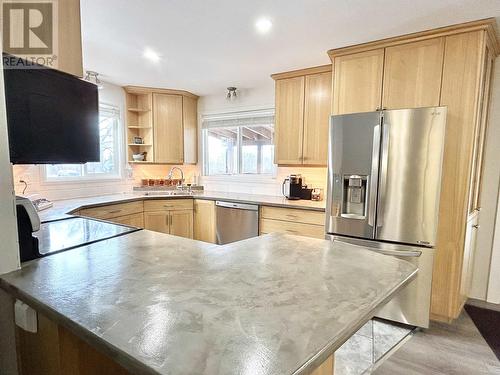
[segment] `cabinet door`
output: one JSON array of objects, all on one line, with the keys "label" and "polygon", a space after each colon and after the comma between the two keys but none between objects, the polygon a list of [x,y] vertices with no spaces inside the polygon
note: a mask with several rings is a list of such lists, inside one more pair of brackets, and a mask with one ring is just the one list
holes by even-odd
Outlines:
[{"label": "cabinet door", "polygon": [[304,102],[305,77],[298,77],[276,80],[276,91],[275,98],[276,102],[275,137],[275,164],[292,165],[302,164],[303,136]]},{"label": "cabinet door", "polygon": [[331,112],[331,103],[332,75],[330,71],[325,73],[316,74],[306,76],[305,81],[305,101],[304,124],[303,161],[304,165],[327,165],[329,123]]},{"label": "cabinet door", "polygon": [[178,211],[170,211],[170,234],[182,237],[189,238],[193,238],[193,210],[180,210]]},{"label": "cabinet door", "polygon": [[184,164],[197,164],[197,157],[197,98],[187,97],[183,96],[183,114],[184,148]]},{"label": "cabinet door", "polygon": [[483,68],[483,73],[481,85],[481,96],[479,105],[478,118],[474,146],[474,155],[471,180],[471,185],[469,203],[469,214],[476,210],[480,209],[481,192],[482,188],[483,167],[483,163],[485,147],[485,140],[489,115],[489,105],[492,91],[491,87],[493,75],[493,68],[495,57],[492,51],[487,47],[485,52]]},{"label": "cabinet door", "polygon": [[211,243],[216,243],[216,233],[215,206],[215,202],[207,200],[194,200],[194,239]]},{"label": "cabinet door", "polygon": [[170,232],[169,228],[170,216],[168,211],[162,211],[164,212],[158,211],[160,212],[144,212],[144,227],[145,229],[154,231],[168,234]]},{"label": "cabinet door", "polygon": [[183,119],[182,96],[178,95],[157,94],[153,94],[154,128],[154,150],[155,162],[178,164],[182,164],[184,160],[184,154],[183,140],[184,136],[183,129]]},{"label": "cabinet door", "polygon": [[459,267],[462,261],[464,252],[464,234],[469,193],[474,141],[475,123],[477,116],[476,110],[479,97],[479,84],[478,75],[482,62],[482,31],[447,36],[446,40],[440,105],[447,106],[447,120],[442,172],[437,241],[434,265],[431,313],[436,318],[456,318],[461,311],[463,301],[460,297],[458,288],[461,274]]},{"label": "cabinet door", "polygon": [[460,287],[460,293],[462,297],[461,299],[464,300],[468,298],[471,289],[472,283],[472,274],[474,263],[474,258],[476,243],[479,216],[477,212],[468,217],[466,229],[464,245],[464,253],[462,267],[462,271]]},{"label": "cabinet door", "polygon": [[437,38],[420,42],[405,44],[387,48],[385,52],[383,95],[382,106],[389,109],[411,108],[433,106],[439,106],[444,49],[444,38]]},{"label": "cabinet door", "polygon": [[120,224],[126,225],[139,228],[143,228],[144,226],[143,214],[142,213],[138,213],[136,214],[126,215],[112,219],[111,221],[115,223]]},{"label": "cabinet door", "polygon": [[334,58],[334,65],[333,114],[341,114],[374,111],[381,106],[382,87],[384,56],[384,48],[375,50],[337,57]]}]

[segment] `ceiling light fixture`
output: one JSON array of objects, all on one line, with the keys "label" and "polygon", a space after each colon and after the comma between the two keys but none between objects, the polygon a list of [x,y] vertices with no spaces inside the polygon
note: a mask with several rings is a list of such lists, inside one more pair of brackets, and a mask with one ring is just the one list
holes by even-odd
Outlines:
[{"label": "ceiling light fixture", "polygon": [[102,89],[103,88],[103,84],[102,83],[98,77],[99,75],[100,74],[94,71],[86,71],[86,75],[84,79],[86,81],[96,85],[98,89]]},{"label": "ceiling light fixture", "polygon": [[149,60],[156,63],[160,61],[160,57],[161,58],[159,54],[150,48],[146,48],[143,53],[143,57],[144,57]]},{"label": "ceiling light fixture", "polygon": [[235,87],[228,87],[227,89],[228,91],[226,97],[227,100],[235,100],[237,97],[237,88]]},{"label": "ceiling light fixture", "polygon": [[272,23],[270,19],[263,17],[259,19],[258,19],[255,25],[256,28],[259,33],[264,34],[268,33],[270,31],[272,27]]}]

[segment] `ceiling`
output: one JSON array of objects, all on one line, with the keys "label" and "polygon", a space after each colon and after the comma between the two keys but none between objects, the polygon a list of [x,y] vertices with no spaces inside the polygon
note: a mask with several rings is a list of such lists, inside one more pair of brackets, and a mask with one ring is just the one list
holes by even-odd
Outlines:
[{"label": "ceiling", "polygon": [[[263,0],[81,0],[84,59],[85,69],[99,71],[103,80],[121,85],[129,84],[156,87],[184,89],[200,95],[224,93],[227,86],[249,89],[271,84],[270,74],[329,63],[328,49],[489,17],[500,17],[500,0]],[[257,19],[263,16],[269,17],[273,23],[271,31],[265,35],[258,34],[254,26]],[[143,51],[147,46],[162,55],[160,62],[156,64],[143,58]]]}]

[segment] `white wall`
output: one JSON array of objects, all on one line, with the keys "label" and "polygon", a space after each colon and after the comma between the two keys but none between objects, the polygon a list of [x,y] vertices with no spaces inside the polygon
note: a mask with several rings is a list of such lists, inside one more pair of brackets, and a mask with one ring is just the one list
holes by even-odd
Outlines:
[{"label": "white wall", "polygon": [[[500,291],[500,222],[497,218],[497,209],[499,193],[500,173],[500,64],[496,63],[493,81],[489,123],[487,132],[484,165],[483,185],[480,205],[481,207],[474,263],[472,288],[469,297],[485,301],[489,293],[499,295]],[[499,297],[495,303],[500,303],[500,295]],[[490,264],[492,266],[490,275]],[[499,233],[494,236],[495,232]]]},{"label": "white wall", "polygon": [[[0,68],[0,274],[11,271],[19,267],[19,255],[17,233],[17,224],[15,210],[15,203],[12,174],[12,170],[9,157],[7,125],[6,117],[3,75],[3,70]],[[1,31],[0,33],[0,41],[1,39]]]},{"label": "white wall", "polygon": [[[277,196],[281,195],[281,185],[284,178],[288,175],[294,173],[301,173],[305,178],[306,183],[310,186],[325,189],[327,176],[326,168],[285,167],[279,167],[276,176],[272,177],[266,176],[202,176],[201,180],[206,190],[217,191],[270,195]],[[202,157],[201,142],[201,129],[202,123],[201,119],[203,115],[260,109],[274,108],[274,82],[270,77],[267,85],[249,89],[238,89],[238,99],[230,101],[226,100],[224,91],[213,95],[201,97],[198,104],[199,122],[199,156],[199,167],[201,172]]]}]

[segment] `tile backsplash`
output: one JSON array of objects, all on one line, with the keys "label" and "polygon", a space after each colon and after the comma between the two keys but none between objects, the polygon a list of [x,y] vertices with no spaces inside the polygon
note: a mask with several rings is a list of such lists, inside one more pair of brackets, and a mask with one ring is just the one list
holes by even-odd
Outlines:
[{"label": "tile backsplash", "polygon": [[[121,179],[97,181],[47,182],[43,177],[43,168],[36,165],[15,165],[13,169],[14,181],[16,194],[22,194],[24,186],[19,180],[25,180],[28,184],[25,195],[38,194],[51,200],[69,199],[73,198],[126,192],[130,192],[133,187],[141,185],[141,179],[156,178],[165,178],[173,165],[132,165],[129,171],[125,170]],[[178,166],[183,170],[186,182],[192,184],[199,175],[199,183],[204,185],[206,191],[217,191],[280,196],[282,183],[285,177],[291,174],[301,174],[305,179],[305,183],[310,187],[326,189],[327,168],[311,168],[279,167],[275,176],[248,175],[236,176],[200,176],[200,168],[195,165]],[[177,177],[178,171],[173,175]]]}]

